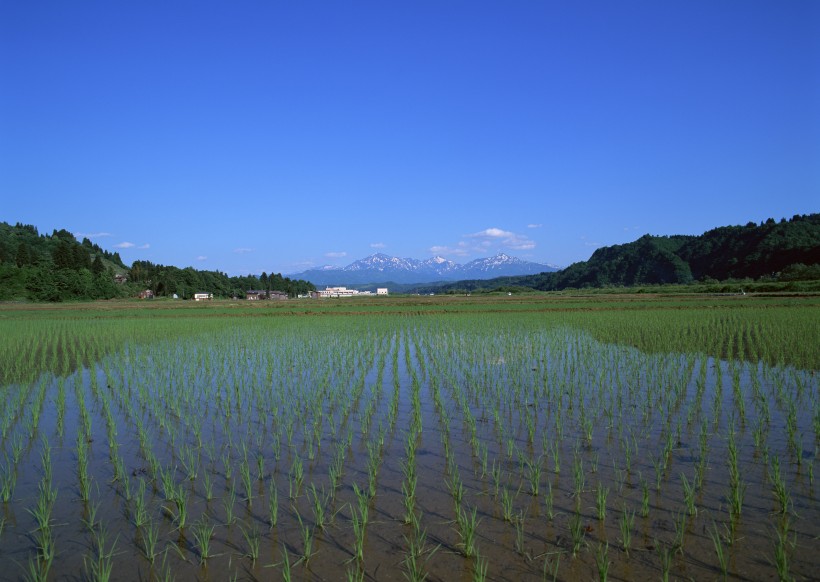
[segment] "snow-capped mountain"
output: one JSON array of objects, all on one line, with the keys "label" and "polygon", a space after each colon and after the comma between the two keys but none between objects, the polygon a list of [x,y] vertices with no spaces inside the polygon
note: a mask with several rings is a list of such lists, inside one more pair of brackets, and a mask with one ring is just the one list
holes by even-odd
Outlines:
[{"label": "snow-capped mountain", "polygon": [[462,265],[439,256],[424,260],[394,257],[381,253],[377,253],[354,262],[344,267],[334,268],[323,267],[294,274],[293,277],[310,281],[318,286],[327,285],[348,285],[391,282],[398,283],[426,283],[467,279],[487,279],[503,276],[525,275],[558,270],[554,266],[540,263],[530,262],[501,253],[491,257],[477,259]]}]

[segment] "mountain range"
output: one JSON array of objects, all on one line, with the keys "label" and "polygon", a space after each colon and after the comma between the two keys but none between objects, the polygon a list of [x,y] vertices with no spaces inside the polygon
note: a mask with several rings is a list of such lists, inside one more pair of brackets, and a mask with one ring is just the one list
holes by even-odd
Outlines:
[{"label": "mountain range", "polygon": [[315,285],[355,285],[381,283],[428,283],[460,280],[465,279],[489,279],[502,276],[518,276],[557,271],[558,268],[552,265],[526,261],[501,253],[491,257],[476,259],[465,264],[459,264],[439,256],[423,260],[393,257],[382,253],[377,253],[342,267],[327,266],[298,273],[292,277],[309,281]]}]

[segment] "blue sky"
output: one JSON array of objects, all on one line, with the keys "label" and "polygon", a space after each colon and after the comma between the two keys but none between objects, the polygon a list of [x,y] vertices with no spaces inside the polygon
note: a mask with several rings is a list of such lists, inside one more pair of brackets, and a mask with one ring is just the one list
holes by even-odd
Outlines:
[{"label": "blue sky", "polygon": [[597,246],[628,242],[644,234],[698,234],[712,227],[820,211],[820,3],[812,1],[584,1],[208,2],[1,2],[0,7],[0,220],[36,224],[43,233],[62,227],[119,252],[126,262],[139,259],[237,274],[298,271],[323,264],[343,265],[374,252],[424,259],[437,253],[460,262],[502,251],[526,259],[563,265],[588,258]]}]

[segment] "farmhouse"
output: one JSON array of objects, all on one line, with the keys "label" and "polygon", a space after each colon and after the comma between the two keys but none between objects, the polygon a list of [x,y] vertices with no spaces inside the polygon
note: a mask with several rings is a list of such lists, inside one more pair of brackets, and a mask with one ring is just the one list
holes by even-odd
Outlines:
[{"label": "farmhouse", "polygon": [[211,293],[195,293],[194,296],[194,300],[197,301],[203,301],[212,300],[213,298],[213,294]]},{"label": "farmhouse", "polygon": [[152,290],[149,289],[141,291],[138,295],[139,299],[152,299],[154,298],[154,294]]},{"label": "farmhouse", "polygon": [[378,295],[388,295],[388,288],[377,288],[376,293]]},{"label": "farmhouse", "polygon": [[246,291],[246,300],[285,300],[288,298],[287,293],[280,291],[251,290],[250,290]]}]

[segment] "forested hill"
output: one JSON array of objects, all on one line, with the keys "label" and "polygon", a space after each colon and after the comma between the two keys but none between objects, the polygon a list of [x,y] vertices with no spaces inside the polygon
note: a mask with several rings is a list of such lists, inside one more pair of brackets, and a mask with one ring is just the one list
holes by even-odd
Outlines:
[{"label": "forested hill", "polygon": [[622,285],[626,286],[671,283],[689,283],[696,280],[756,279],[777,274],[794,265],[820,265],[820,214],[811,214],[777,222],[771,218],[761,224],[749,223],[744,226],[729,226],[716,228],[698,236],[654,236],[646,235],[631,243],[601,248],[595,251],[588,261],[576,263],[549,278],[544,288],[553,289]]},{"label": "forested hill", "polygon": [[[122,261],[118,253],[106,251],[86,238],[79,242],[73,234],[65,230],[54,231],[50,235],[40,234],[35,226],[17,223],[13,226],[0,221],[0,300],[62,301],[66,300],[103,299],[135,296],[140,290],[149,289],[159,296],[177,294],[185,299],[197,292],[213,293],[215,297],[243,296],[247,289],[286,291],[290,296],[314,289],[313,285],[305,281],[289,279],[278,274],[240,277],[229,277],[224,273],[158,265],[145,261],[138,261],[129,269]],[[124,274],[127,282],[117,283],[114,278]]]},{"label": "forested hill", "polygon": [[776,280],[820,279],[820,214],[810,214],[777,221],[770,219],[760,224],[749,223],[744,226],[719,227],[697,236],[644,236],[630,243],[599,248],[587,261],[575,263],[558,272],[519,277],[509,277],[487,281],[462,281],[438,288],[438,292],[515,287],[527,287],[540,290],[560,290],[568,288],[589,288],[662,284],[685,284],[699,281],[770,278]]}]

